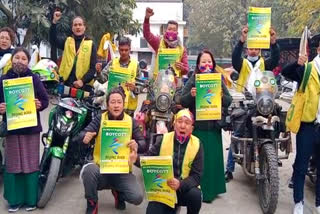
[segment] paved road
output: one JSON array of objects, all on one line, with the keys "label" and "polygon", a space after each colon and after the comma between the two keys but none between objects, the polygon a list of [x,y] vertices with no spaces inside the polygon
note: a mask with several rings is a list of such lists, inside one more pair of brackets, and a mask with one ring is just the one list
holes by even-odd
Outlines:
[{"label": "paved road", "polygon": [[[203,204],[201,211],[201,214],[217,214],[226,213],[231,214],[235,213],[240,214],[257,214],[262,213],[259,207],[257,193],[254,180],[250,179],[244,175],[241,168],[238,165],[234,174],[234,180],[227,184],[227,193],[220,196],[210,204]],[[73,213],[78,214],[85,213],[86,206],[86,202],[84,198],[83,187],[78,178],[79,171],[75,171],[71,176],[60,180],[50,201],[45,209],[39,209],[33,212],[35,214],[39,214],[43,213],[48,214],[69,214]],[[292,190],[287,187],[292,171],[292,166],[294,155],[291,155],[289,160],[283,160],[283,166],[280,170],[280,188],[277,214],[291,214],[293,205],[292,198]],[[145,200],[140,206],[133,206],[127,203],[127,209],[124,211],[118,211],[113,208],[113,198],[110,192],[106,190],[99,192],[99,213],[104,213],[127,214],[131,213],[136,214],[144,214],[148,202]],[[314,206],[314,187],[307,178],[305,189],[305,202],[306,206],[305,210],[305,214],[312,214],[312,209]],[[7,213],[7,204],[1,196],[0,198],[0,213]],[[224,148],[228,147],[230,137],[228,133],[224,133]],[[142,185],[141,173],[140,169],[135,168],[134,173]],[[3,193],[3,188],[2,181],[0,181],[0,192]],[[48,115],[48,110],[47,110],[41,114],[44,115]],[[185,209],[182,209],[181,213],[186,213]],[[47,125],[43,123],[45,131],[47,126]],[[18,213],[28,213],[23,210]],[[223,150],[226,158],[227,151]]]}]

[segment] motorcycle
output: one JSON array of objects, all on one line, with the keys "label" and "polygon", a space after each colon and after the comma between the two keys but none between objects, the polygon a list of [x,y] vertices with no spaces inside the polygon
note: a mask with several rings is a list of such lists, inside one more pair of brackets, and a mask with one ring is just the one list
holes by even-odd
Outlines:
[{"label": "motorcycle", "polygon": [[71,170],[77,166],[82,166],[92,159],[93,146],[86,146],[78,141],[77,137],[80,131],[84,129],[89,123],[100,111],[100,107],[92,104],[92,99],[95,97],[103,96],[104,92],[101,92],[82,99],[69,97],[58,96],[58,102],[55,107],[50,111],[48,123],[49,127],[48,131],[42,135],[42,144],[45,146],[40,164],[39,187],[39,199],[37,205],[39,208],[43,208],[48,203],[55,188],[56,184],[61,177],[65,177]]},{"label": "motorcycle", "polygon": [[147,131],[141,130],[147,134],[147,138],[150,142],[151,146],[155,135],[166,133],[172,129],[173,116],[177,112],[178,108],[177,104],[179,103],[179,93],[177,90],[177,80],[175,72],[173,68],[169,65],[166,70],[161,70],[157,76],[156,80],[153,82],[146,80],[136,79],[136,83],[137,87],[140,91],[147,91],[148,95],[148,99],[144,101],[141,110],[139,114],[138,114],[141,119],[141,113],[145,113],[148,121],[145,125]]},{"label": "motorcycle", "polygon": [[[230,116],[227,120],[231,131],[231,144],[232,154],[235,162],[241,165],[244,172],[247,176],[255,178],[258,192],[260,206],[264,214],[270,214],[275,213],[277,207],[279,191],[279,176],[278,167],[281,159],[287,159],[290,153],[291,141],[290,133],[286,131],[285,122],[286,112],[282,111],[282,107],[275,102],[278,88],[273,72],[268,71],[257,71],[253,87],[250,92],[246,89],[243,99],[236,99],[229,109]],[[235,73],[237,75],[231,75],[231,80],[236,81],[239,75]],[[278,154],[283,151],[285,154]]]}]

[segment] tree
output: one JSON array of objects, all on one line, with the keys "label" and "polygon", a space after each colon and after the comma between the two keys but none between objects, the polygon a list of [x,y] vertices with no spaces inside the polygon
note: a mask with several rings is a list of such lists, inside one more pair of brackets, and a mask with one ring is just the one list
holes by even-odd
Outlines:
[{"label": "tree", "polygon": [[59,30],[65,34],[63,35],[69,35],[71,31],[70,28],[72,18],[76,15],[81,15],[87,20],[88,32],[93,38],[97,42],[105,31],[109,31],[112,35],[128,33],[135,34],[139,31],[140,27],[137,20],[133,20],[132,15],[132,11],[136,6],[135,0],[62,0],[0,0],[0,17],[2,12],[2,14],[5,18],[3,23],[0,22],[4,26],[9,26],[15,30],[18,28],[26,28],[27,32],[23,44],[25,46],[32,42],[39,44],[42,41],[48,41],[48,31],[54,9],[57,7],[61,8],[64,15],[58,26]]},{"label": "tree", "polygon": [[47,33],[46,29],[49,29],[50,24],[47,18],[47,12],[48,6],[50,2],[49,0],[36,0],[38,1],[28,0],[19,1],[17,0],[8,0],[6,1],[2,0],[0,3],[0,10],[5,17],[5,21],[1,24],[4,26],[8,26],[16,31],[18,27],[19,28],[26,28],[27,30],[24,40],[22,44],[18,41],[19,45],[25,46],[32,41],[39,44],[40,42],[40,38],[46,37]]},{"label": "tree", "polygon": [[258,0],[227,0],[223,1],[215,0],[208,1],[202,0],[200,1],[187,0],[185,1],[191,9],[189,16],[190,36],[187,43],[188,47],[199,45],[205,46],[213,51],[214,55],[220,57],[230,57],[234,45],[238,42],[240,35],[242,26],[247,25],[247,13],[249,6],[264,7],[272,7],[272,25],[276,30],[279,36],[286,36],[289,27],[286,22],[288,19],[282,18],[283,14],[289,11],[292,7],[285,7],[276,0],[269,1],[265,0],[264,1]]},{"label": "tree", "polygon": [[286,20],[287,21],[288,31],[289,35],[294,36],[300,36],[305,26],[309,26],[308,27],[312,33],[318,33],[320,30],[320,0],[314,0],[306,2],[306,1],[299,0],[293,1],[289,1],[281,0],[280,5],[284,8],[289,8],[291,9],[284,12],[286,13],[283,13],[282,18]]}]

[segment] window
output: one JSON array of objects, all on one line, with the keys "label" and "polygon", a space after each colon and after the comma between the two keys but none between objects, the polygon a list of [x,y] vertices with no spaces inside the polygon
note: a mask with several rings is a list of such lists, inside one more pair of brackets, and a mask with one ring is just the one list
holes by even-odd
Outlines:
[{"label": "window", "polygon": [[148,44],[146,40],[142,37],[140,39],[140,48],[148,48]]}]

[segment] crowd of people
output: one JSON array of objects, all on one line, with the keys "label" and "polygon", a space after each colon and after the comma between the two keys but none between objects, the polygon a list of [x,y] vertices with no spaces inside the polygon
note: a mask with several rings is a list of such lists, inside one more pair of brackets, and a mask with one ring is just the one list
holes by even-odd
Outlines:
[{"label": "crowd of people", "polygon": [[[153,156],[168,155],[173,157],[174,178],[168,180],[167,185],[177,192],[178,204],[173,208],[158,202],[149,202],[146,213],[176,213],[179,206],[187,206],[187,214],[195,214],[200,212],[202,202],[211,203],[218,195],[226,192],[226,183],[233,179],[234,163],[230,148],[225,172],[224,168],[222,134],[223,123],[232,99],[227,87],[222,80],[222,94],[221,98],[223,119],[219,121],[198,121],[195,115],[195,99],[197,92],[195,85],[195,74],[216,73],[216,62],[212,53],[208,50],[201,51],[198,56],[195,70],[183,87],[181,76],[189,73],[186,48],[182,44],[178,35],[178,22],[169,20],[164,36],[154,36],[150,30],[150,18],[155,14],[151,8],[147,8],[143,25],[143,35],[156,54],[156,62],[152,75],[155,79],[159,71],[158,66],[159,62],[158,53],[165,49],[176,49],[180,59],[175,63],[174,67],[178,80],[178,86],[182,91],[181,101],[182,109],[174,116],[173,131],[157,137],[151,148],[147,148],[147,144],[133,116],[137,108],[138,98],[135,88],[135,79],[138,75],[138,61],[130,57],[131,45],[130,39],[123,37],[119,39],[118,48],[120,57],[104,63],[97,63],[97,49],[92,39],[86,36],[86,24],[84,18],[77,16],[72,21],[72,35],[61,41],[56,26],[63,14],[59,11],[55,11],[50,29],[50,43],[63,51],[59,72],[65,84],[72,87],[90,90],[95,79],[102,83],[107,82],[109,72],[120,68],[131,75],[131,81],[127,83],[124,88],[114,88],[108,94],[106,100],[107,110],[98,117],[94,118],[80,134],[82,143],[86,144],[95,139],[93,162],[83,166],[80,175],[84,188],[84,195],[87,202],[87,214],[98,214],[98,190],[110,189],[115,201],[115,208],[122,210],[126,208],[126,202],[137,205],[143,202],[143,190],[131,170],[129,174],[101,174],[99,168],[101,135],[103,122],[110,120],[130,121],[131,141],[126,145],[130,148],[129,165],[141,167],[139,160],[141,155]],[[16,212],[24,205],[28,212],[36,209],[38,196],[39,150],[40,134],[42,130],[40,119],[40,112],[48,107],[48,95],[38,76],[32,73],[28,67],[30,55],[26,49],[19,47],[13,48],[15,38],[14,33],[9,27],[0,29],[0,68],[1,72],[0,87],[0,113],[6,122],[6,105],[3,92],[3,80],[30,76],[33,80],[38,126],[9,131],[6,136],[5,144],[4,197],[9,204],[8,212]],[[320,60],[319,55],[310,63],[312,70],[305,92],[308,101],[304,107],[300,129],[296,138],[296,157],[293,168],[294,214],[302,214],[304,201],[303,189],[309,160],[314,153],[317,168],[316,201],[316,211],[320,214],[320,154],[319,147],[320,141],[316,138],[320,135],[319,124]],[[280,49],[277,43],[275,30],[271,29],[270,34],[271,56],[267,60],[260,56],[261,50],[248,48],[244,58],[242,54],[248,33],[248,27],[243,27],[239,41],[232,54],[232,65],[240,74],[238,85],[246,86],[249,90],[253,85],[252,78],[257,70],[272,70],[279,64]],[[287,65],[282,71],[282,75],[301,84],[306,72],[307,56],[300,56],[296,63]],[[189,158],[191,165],[186,165],[185,160]],[[238,136],[242,136],[242,131],[234,132]],[[239,86],[237,91],[243,91]]]}]

